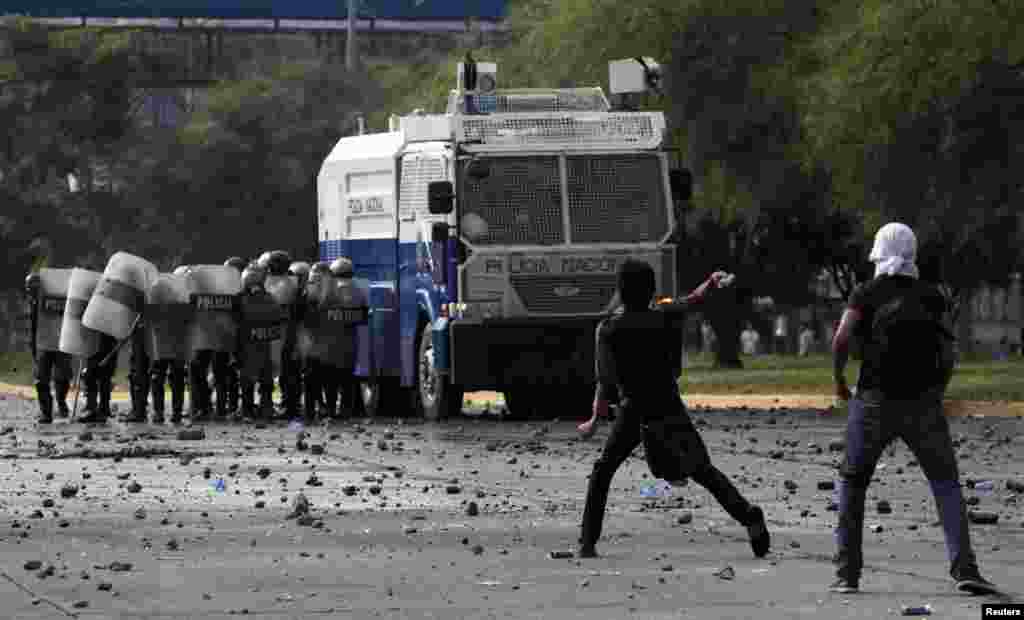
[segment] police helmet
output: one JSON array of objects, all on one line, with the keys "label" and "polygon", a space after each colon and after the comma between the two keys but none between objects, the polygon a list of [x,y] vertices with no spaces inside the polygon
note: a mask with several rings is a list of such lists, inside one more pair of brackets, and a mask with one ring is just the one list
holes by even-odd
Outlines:
[{"label": "police helmet", "polygon": [[243,271],[241,277],[242,288],[247,289],[258,286],[262,286],[266,275],[264,270],[257,265],[248,265]]},{"label": "police helmet", "polygon": [[266,269],[268,266],[270,261],[271,253],[270,251],[266,251],[260,255],[258,259],[254,262],[261,268]]},{"label": "police helmet", "polygon": [[336,277],[343,278],[350,278],[353,276],[354,272],[353,264],[351,259],[346,257],[340,257],[330,264],[330,273]]},{"label": "police helmet", "polygon": [[289,268],[289,274],[300,277],[300,278],[308,276],[310,274],[311,268],[308,263],[302,261],[292,262]]},{"label": "police helmet", "polygon": [[174,269],[173,275],[180,276],[185,275],[189,272],[189,267],[185,265],[181,265]]},{"label": "police helmet", "polygon": [[224,266],[232,267],[241,273],[247,267],[247,263],[242,257],[234,256],[225,261]]},{"label": "police helmet", "polygon": [[292,262],[291,256],[286,252],[281,250],[277,250],[270,253],[266,268],[269,274],[276,276],[283,276],[288,274],[289,268]]},{"label": "police helmet", "polygon": [[41,275],[37,272],[32,272],[27,275],[24,283],[25,291],[32,293],[37,292],[41,286]]}]

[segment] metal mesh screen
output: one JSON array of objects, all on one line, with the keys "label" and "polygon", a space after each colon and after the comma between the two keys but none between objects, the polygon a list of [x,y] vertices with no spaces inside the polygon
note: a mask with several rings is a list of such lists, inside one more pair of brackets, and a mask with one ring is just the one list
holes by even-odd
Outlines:
[{"label": "metal mesh screen", "polygon": [[427,205],[427,187],[430,182],[445,179],[444,161],[438,157],[418,154],[411,156],[406,156],[402,162],[402,171],[399,202],[399,209],[400,219],[409,220],[417,218],[444,217],[430,215]]},{"label": "metal mesh screen", "polygon": [[585,277],[573,276],[511,276],[511,284],[530,314],[597,314],[603,312],[613,298],[616,288],[616,276],[611,274]]},{"label": "metal mesh screen", "polygon": [[489,158],[490,174],[487,178],[478,180],[464,174],[460,208],[463,234],[475,245],[552,245],[562,243],[564,238],[562,215],[562,197],[558,161],[556,157],[503,157]]},{"label": "metal mesh screen", "polygon": [[461,142],[477,142],[491,149],[517,149],[528,146],[553,149],[582,147],[619,149],[632,148],[656,148],[661,144],[664,128],[664,117],[655,113],[546,113],[538,112],[530,114],[502,114],[456,117],[456,137]]},{"label": "metal mesh screen", "polygon": [[567,157],[567,165],[572,243],[609,243],[658,242],[667,234],[669,222],[665,202],[665,194],[661,163],[656,156],[639,154],[635,155],[600,155]]}]

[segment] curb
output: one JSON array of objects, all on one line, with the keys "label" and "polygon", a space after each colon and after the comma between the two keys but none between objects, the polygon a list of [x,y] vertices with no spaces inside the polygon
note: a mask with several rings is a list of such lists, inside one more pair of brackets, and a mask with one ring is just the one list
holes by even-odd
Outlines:
[{"label": "curb", "polygon": [[[822,395],[717,395],[683,394],[683,400],[690,408],[733,409],[747,408],[753,410],[788,409],[811,409],[828,410],[837,415],[842,415],[842,411],[835,407],[835,397]],[[1024,402],[946,400],[944,406],[947,417],[994,417],[1017,418],[1024,417]],[[30,386],[0,383],[0,395],[4,395],[30,399],[35,399],[35,389]],[[497,392],[483,391],[466,394],[466,400],[476,403],[488,402],[499,403],[504,401],[502,394]],[[115,391],[112,396],[112,402],[127,402],[131,399],[127,391]],[[68,399],[75,397],[73,389]]]}]

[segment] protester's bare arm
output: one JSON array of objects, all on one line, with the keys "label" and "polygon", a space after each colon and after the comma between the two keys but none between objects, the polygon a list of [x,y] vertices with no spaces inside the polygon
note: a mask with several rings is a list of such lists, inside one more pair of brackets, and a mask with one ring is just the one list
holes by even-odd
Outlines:
[{"label": "protester's bare arm", "polygon": [[833,339],[832,346],[834,361],[834,376],[837,397],[847,401],[850,397],[850,391],[845,376],[845,369],[848,361],[850,341],[861,318],[861,314],[858,309],[851,307],[845,310]]}]

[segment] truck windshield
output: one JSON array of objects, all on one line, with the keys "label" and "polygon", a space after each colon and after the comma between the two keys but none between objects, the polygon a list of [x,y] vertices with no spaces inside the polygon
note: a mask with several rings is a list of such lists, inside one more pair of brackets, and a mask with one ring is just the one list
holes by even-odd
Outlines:
[{"label": "truck windshield", "polygon": [[[669,225],[661,159],[652,153],[566,156],[566,164],[571,244],[659,242],[667,233]],[[478,180],[463,174],[465,163],[459,164],[462,183],[459,214],[462,232],[473,245],[559,245],[565,242],[562,187],[558,156],[539,156],[487,158],[489,176]]]}]

